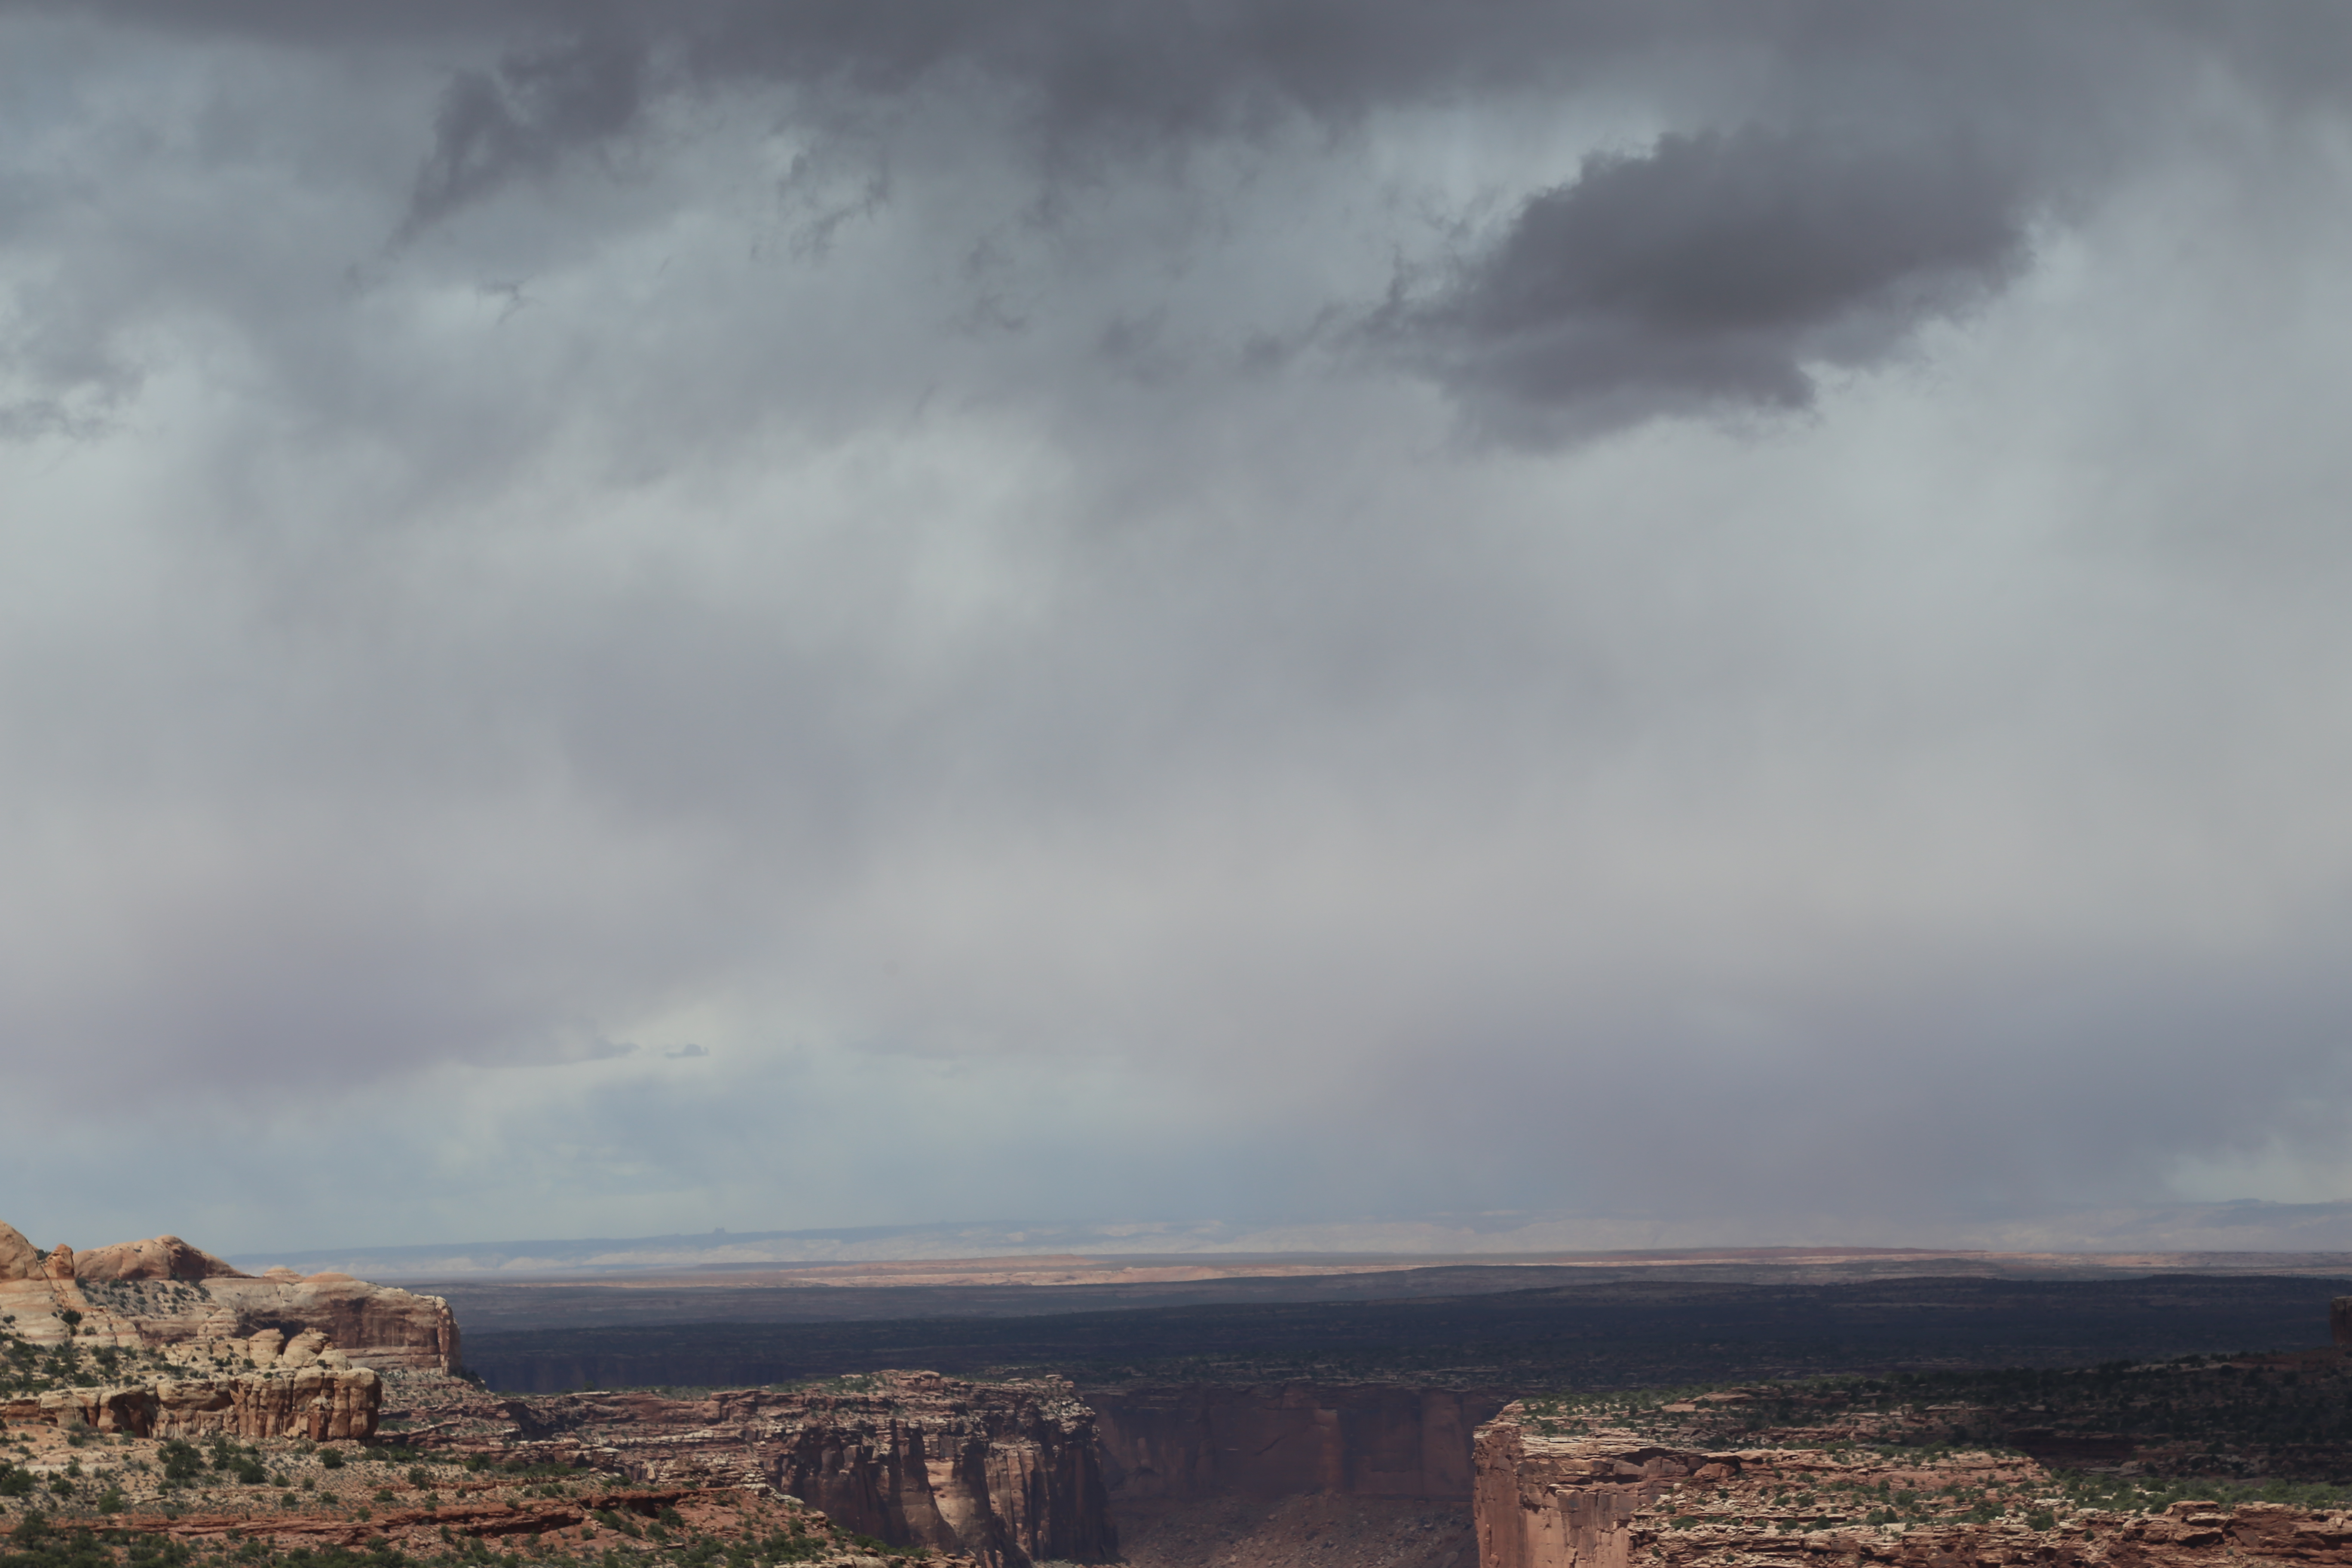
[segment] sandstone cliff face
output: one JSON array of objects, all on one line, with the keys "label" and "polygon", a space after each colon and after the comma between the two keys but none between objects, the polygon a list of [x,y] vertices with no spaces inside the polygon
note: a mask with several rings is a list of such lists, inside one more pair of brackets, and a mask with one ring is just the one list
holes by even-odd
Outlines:
[{"label": "sandstone cliff face", "polygon": [[458,1326],[446,1300],[330,1272],[303,1277],[285,1269],[272,1269],[259,1278],[212,1279],[204,1287],[212,1300],[227,1310],[243,1333],[275,1327],[294,1334],[307,1330],[323,1333],[356,1363],[373,1367],[454,1372],[460,1366]]},{"label": "sandstone cliff face", "polygon": [[[289,1338],[277,1330],[263,1330],[245,1341],[205,1342],[202,1354],[184,1358],[213,1370],[209,1376],[152,1354],[131,1358],[130,1367],[120,1355],[82,1357],[76,1340],[71,1359],[25,1388],[26,1377],[12,1377],[0,1386],[20,1389],[14,1397],[0,1398],[0,1419],[59,1426],[83,1426],[142,1437],[230,1436],[245,1441],[283,1436],[325,1440],[368,1437],[376,1432],[382,1401],[382,1380],[374,1371],[355,1366],[315,1330]],[[97,1374],[142,1372],[151,1374],[132,1383]]]},{"label": "sandstone cliff face", "polygon": [[1477,1434],[1474,1514],[1481,1568],[1690,1568],[1738,1563],[1779,1568],[1960,1568],[1964,1565],[2031,1564],[2037,1568],[2226,1568],[2247,1558],[2319,1564],[2352,1563],[2352,1515],[2261,1504],[2181,1503],[2159,1516],[2077,1509],[2052,1510],[2040,1529],[2020,1520],[1875,1526],[1851,1500],[1879,1485],[1916,1493],[1947,1486],[1985,1486],[2031,1492],[2050,1479],[2032,1460],[1977,1453],[1909,1461],[1870,1451],[1676,1449],[1630,1432],[1589,1431],[1549,1436],[1515,1405]]},{"label": "sandstone cliff face", "polygon": [[1465,1501],[1473,1490],[1472,1436],[1479,1423],[1495,1415],[1507,1402],[1501,1394],[1390,1386],[1202,1384],[1090,1388],[1084,1395],[1095,1410],[1113,1501],[1317,1493]]},{"label": "sandstone cliff face", "polygon": [[506,1400],[504,1408],[533,1445],[656,1485],[768,1484],[814,1507],[842,1527],[900,1545],[968,1553],[994,1568],[1020,1568],[1041,1560],[1106,1561],[1117,1552],[1091,1413],[1059,1379],[972,1384],[923,1373],[884,1373],[849,1386],[795,1391],[737,1390],[693,1401],[647,1394],[585,1394]]},{"label": "sandstone cliff face", "polygon": [[369,1437],[376,1432],[381,1395],[381,1381],[373,1371],[315,1365],[281,1373],[259,1373],[218,1378],[161,1379],[151,1384],[48,1390],[33,1396],[0,1402],[0,1419],[58,1426],[85,1425],[99,1431],[143,1437],[204,1438],[218,1435],[248,1441],[277,1437],[296,1437],[321,1441]]},{"label": "sandstone cliff face", "polygon": [[[282,1268],[254,1278],[175,1237],[166,1236],[82,1252],[59,1245],[43,1259],[20,1233],[0,1223],[0,1317],[14,1316],[14,1328],[27,1341],[47,1346],[70,1338],[91,1346],[193,1350],[274,1330],[289,1338],[310,1331],[322,1334],[358,1364],[374,1367],[453,1371],[460,1364],[457,1327],[446,1301],[328,1272],[305,1278]],[[62,1315],[79,1313],[79,1324],[70,1327]]]}]

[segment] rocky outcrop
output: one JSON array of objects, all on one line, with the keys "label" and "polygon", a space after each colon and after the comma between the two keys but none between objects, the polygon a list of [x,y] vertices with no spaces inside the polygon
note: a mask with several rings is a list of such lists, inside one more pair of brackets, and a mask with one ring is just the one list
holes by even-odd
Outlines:
[{"label": "rocky outcrop", "polygon": [[2012,1455],[1955,1453],[1909,1459],[1884,1450],[1683,1449],[1636,1433],[1600,1429],[1557,1436],[1517,1405],[1478,1432],[1474,1512],[1481,1568],[1714,1568],[1729,1563],[1774,1568],[1958,1568],[1966,1564],[2031,1564],[2037,1568],[2226,1568],[2247,1558],[2317,1564],[2352,1564],[2352,1514],[2258,1504],[2179,1503],[2158,1515],[2071,1508],[2053,1496],[2047,1510],[1969,1521],[1895,1523],[1872,1500],[1954,1491],[2013,1500],[2046,1491],[2051,1479],[2036,1462]]},{"label": "rocky outcrop", "polygon": [[319,1441],[369,1437],[377,1430],[382,1380],[372,1370],[314,1364],[280,1373],[257,1373],[220,1378],[161,1379],[152,1384],[119,1387],[51,1389],[33,1396],[0,1402],[0,1419],[60,1426],[85,1426],[99,1431],[140,1436],[198,1438],[223,1436],[246,1441],[290,1436]]},{"label": "rocky outcrop", "polygon": [[207,1347],[274,1330],[289,1341],[309,1331],[324,1336],[360,1366],[454,1372],[460,1364],[457,1325],[445,1300],[369,1283],[338,1272],[303,1276],[278,1268],[254,1278],[173,1235],[104,1247],[79,1254],[63,1244],[42,1255],[16,1230],[0,1224],[0,1317],[13,1317],[15,1331],[37,1346],[71,1339],[92,1347],[151,1349],[202,1357]]},{"label": "rocky outcrop", "polygon": [[19,1231],[0,1221],[0,1281],[16,1281],[44,1278],[43,1259],[38,1250]]},{"label": "rocky outcrop", "polygon": [[322,1440],[366,1438],[376,1434],[382,1384],[377,1373],[366,1368],[336,1368],[315,1363],[283,1372],[257,1373],[215,1380],[166,1380],[157,1384],[153,1436],[197,1437],[219,1433],[243,1439],[285,1436]]},{"label": "rocky outcrop", "polygon": [[322,1333],[356,1363],[372,1367],[455,1372],[461,1364],[457,1323],[445,1299],[369,1283],[334,1271],[304,1277],[284,1269],[273,1269],[259,1277],[209,1280],[204,1287],[213,1300],[228,1310],[242,1332],[276,1328],[293,1335],[308,1331]]},{"label": "rocky outcrop", "polygon": [[519,1434],[537,1451],[589,1463],[652,1485],[770,1485],[818,1509],[837,1525],[898,1545],[967,1553],[993,1568],[1019,1568],[1041,1561],[1100,1562],[1117,1553],[1092,1414],[1058,1378],[977,1384],[923,1373],[886,1373],[810,1390],[745,1389],[689,1400],[648,1394],[583,1394],[506,1400]]},{"label": "rocky outcrop", "polygon": [[1287,1384],[1110,1386],[1087,1388],[1084,1396],[1097,1413],[1107,1479],[1113,1502],[1149,1500],[1183,1500],[1229,1495],[1271,1497],[1305,1493],[1467,1501],[1473,1486],[1472,1437],[1478,1426],[1503,1407],[1507,1396],[1498,1393],[1370,1384]]},{"label": "rocky outcrop", "polygon": [[[215,1372],[192,1375],[152,1356],[135,1358],[155,1375],[137,1383],[99,1382],[91,1369],[122,1373],[124,1358],[115,1354],[80,1358],[78,1346],[67,1367],[0,1404],[0,1419],[66,1427],[79,1426],[142,1437],[229,1436],[247,1440],[286,1436],[323,1440],[370,1437],[378,1426],[383,1384],[375,1371],[356,1366],[315,1330],[289,1337],[272,1328],[246,1339],[205,1342],[196,1361]],[[23,1390],[25,1378],[9,1382]]]},{"label": "rocky outcrop", "polygon": [[224,1260],[177,1237],[167,1235],[145,1240],[115,1244],[79,1255],[72,1259],[71,1277],[83,1280],[195,1280],[250,1278]]}]

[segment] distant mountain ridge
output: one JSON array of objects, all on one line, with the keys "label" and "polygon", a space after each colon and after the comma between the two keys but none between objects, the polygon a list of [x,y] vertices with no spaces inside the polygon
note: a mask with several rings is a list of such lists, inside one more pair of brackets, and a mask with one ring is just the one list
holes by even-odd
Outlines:
[{"label": "distant mountain ridge", "polygon": [[240,1254],[233,1261],[255,1270],[278,1263],[308,1274],[331,1269],[373,1279],[453,1279],[466,1276],[594,1275],[643,1271],[1046,1255],[1112,1258],[1486,1258],[1723,1248],[1783,1247],[1943,1252],[2352,1255],[2352,1203],[2284,1204],[2246,1200],[2232,1203],[2083,1209],[2032,1219],[1927,1226],[1821,1220],[1746,1226],[1722,1221],[1666,1221],[1523,1212],[1286,1224],[1217,1221],[1079,1224],[967,1223],[598,1238],[438,1244]]}]

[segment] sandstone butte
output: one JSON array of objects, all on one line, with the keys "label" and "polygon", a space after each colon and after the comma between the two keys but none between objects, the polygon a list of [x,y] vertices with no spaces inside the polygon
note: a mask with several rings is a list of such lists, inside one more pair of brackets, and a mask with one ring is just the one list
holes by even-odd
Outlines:
[{"label": "sandstone butte", "polygon": [[331,1273],[303,1277],[283,1268],[253,1277],[173,1236],[79,1252],[62,1244],[42,1252],[13,1227],[0,1222],[0,1331],[38,1350],[70,1344],[81,1355],[113,1354],[70,1383],[0,1403],[0,1418],[82,1423],[98,1430],[149,1436],[363,1438],[375,1432],[383,1388],[379,1370],[454,1372],[458,1350],[457,1325],[445,1301]]},{"label": "sandstone butte", "polygon": [[2054,1496],[2047,1511],[2021,1518],[1874,1524],[1869,1505],[1880,1486],[1917,1497],[1953,1488],[1962,1495],[2037,1496],[2053,1479],[2030,1458],[1985,1452],[1904,1457],[1866,1449],[1685,1449],[1637,1432],[1591,1426],[1563,1434],[1524,1404],[1514,1404],[1476,1435],[1474,1515],[1481,1568],[2244,1568],[2245,1563],[2352,1563],[2352,1515],[2264,1503],[2178,1502],[2158,1515],[2069,1507]]}]

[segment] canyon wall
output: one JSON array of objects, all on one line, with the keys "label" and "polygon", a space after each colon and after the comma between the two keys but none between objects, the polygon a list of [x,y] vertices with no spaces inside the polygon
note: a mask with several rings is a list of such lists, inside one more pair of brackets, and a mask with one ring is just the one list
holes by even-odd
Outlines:
[{"label": "canyon wall", "polygon": [[453,1372],[460,1365],[457,1327],[446,1301],[329,1272],[305,1277],[281,1268],[253,1277],[173,1236],[118,1244],[80,1253],[63,1244],[43,1254],[13,1227],[0,1223],[0,1318],[29,1342],[47,1346],[69,1339],[90,1348],[192,1349],[274,1330],[289,1339],[308,1331],[322,1334],[361,1366]]},{"label": "canyon wall", "polygon": [[836,1524],[896,1545],[967,1553],[995,1568],[1019,1568],[1041,1561],[1106,1562],[1117,1553],[1092,1411],[1058,1378],[977,1384],[923,1373],[892,1372],[809,1389],[742,1389],[691,1399],[648,1393],[590,1393],[504,1399],[501,1403],[529,1450],[595,1465],[650,1484],[768,1485],[819,1509]]},{"label": "canyon wall", "polygon": [[1369,1384],[1179,1384],[1088,1388],[1083,1394],[1095,1412],[1112,1500],[1183,1500],[1226,1495],[1269,1497],[1303,1493],[1463,1501],[1473,1492],[1473,1433],[1507,1400],[1499,1393]]},{"label": "canyon wall", "polygon": [[306,1438],[321,1441],[369,1437],[378,1429],[383,1380],[373,1370],[356,1366],[315,1330],[290,1338],[272,1328],[241,1340],[213,1341],[123,1358],[118,1346],[85,1357],[80,1338],[52,1344],[45,1356],[10,1323],[0,1323],[0,1344],[7,1348],[9,1373],[0,1379],[0,1420],[63,1427],[79,1426],[141,1437]]},{"label": "canyon wall", "polygon": [[282,1374],[260,1373],[217,1378],[163,1379],[151,1384],[54,1389],[26,1397],[0,1401],[0,1420],[62,1426],[84,1425],[99,1431],[142,1437],[202,1439],[218,1435],[246,1441],[289,1436],[320,1441],[370,1437],[376,1432],[381,1381],[372,1370],[314,1366]]}]

